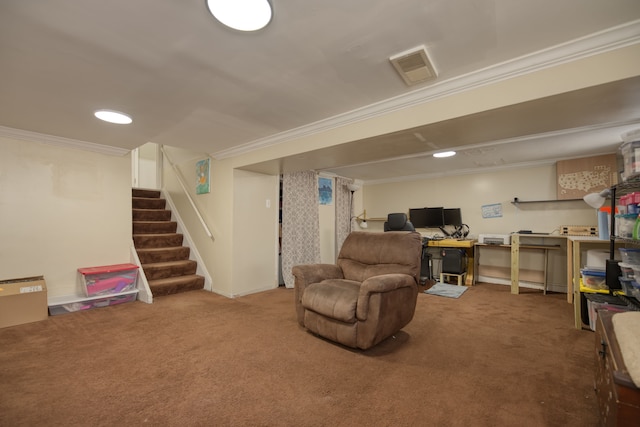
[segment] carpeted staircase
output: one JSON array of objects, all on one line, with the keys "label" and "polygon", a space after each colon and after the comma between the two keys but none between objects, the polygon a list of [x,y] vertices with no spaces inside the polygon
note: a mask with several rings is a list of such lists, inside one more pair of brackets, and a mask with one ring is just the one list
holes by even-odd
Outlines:
[{"label": "carpeted staircase", "polygon": [[139,189],[132,189],[133,241],[144,272],[154,297],[204,288],[204,276],[196,275],[197,265],[196,261],[189,260],[190,248],[183,245],[183,234],[176,233],[177,223],[171,220],[171,211],[165,209],[166,201],[160,197],[160,191]]}]

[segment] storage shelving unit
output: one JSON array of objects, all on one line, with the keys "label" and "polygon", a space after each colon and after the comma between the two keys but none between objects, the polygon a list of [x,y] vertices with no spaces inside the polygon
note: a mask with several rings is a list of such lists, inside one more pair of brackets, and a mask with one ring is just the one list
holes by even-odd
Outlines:
[{"label": "storage shelving unit", "polygon": [[[633,310],[640,310],[640,301],[632,297],[626,296],[620,289],[619,283],[614,283],[612,275],[607,274],[607,284],[609,289],[605,291],[597,291],[588,289],[581,286],[576,292],[577,301],[573,302],[576,304],[576,327],[579,328],[583,325],[579,321],[578,310],[582,315],[583,306],[582,301],[586,293],[596,293],[614,295],[622,301]],[[611,212],[615,212],[616,202],[620,197],[633,191],[640,190],[640,176],[610,187],[610,201]],[[609,242],[609,262],[613,262],[615,255],[615,251],[617,247],[634,246],[640,247],[640,240],[619,237],[615,235],[616,224],[615,215],[611,215],[610,226],[611,232]]]}]

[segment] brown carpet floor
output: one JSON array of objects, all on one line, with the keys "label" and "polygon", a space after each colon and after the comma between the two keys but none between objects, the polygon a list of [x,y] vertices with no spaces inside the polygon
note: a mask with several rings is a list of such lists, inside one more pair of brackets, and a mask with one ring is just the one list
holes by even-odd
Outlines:
[{"label": "brown carpet floor", "polygon": [[598,420],[593,384],[594,333],[574,329],[572,309],[564,294],[542,295],[540,291],[525,290],[519,295],[511,295],[507,286],[481,284],[467,290],[458,300],[419,293],[415,319],[400,333],[366,352],[348,349],[316,337],[299,328],[294,316],[293,290],[281,288],[231,300],[202,290],[156,299],[152,306],[139,302],[52,317],[47,321],[0,329],[0,426],[437,426],[597,426]]}]

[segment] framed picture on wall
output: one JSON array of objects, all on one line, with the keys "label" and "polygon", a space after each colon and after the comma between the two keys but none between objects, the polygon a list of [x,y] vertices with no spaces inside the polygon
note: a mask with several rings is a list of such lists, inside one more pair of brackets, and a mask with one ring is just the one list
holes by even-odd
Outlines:
[{"label": "framed picture on wall", "polygon": [[210,158],[206,158],[208,159],[201,160],[196,163],[196,194],[204,194],[210,192]]},{"label": "framed picture on wall", "polygon": [[333,180],[329,178],[324,178],[320,177],[318,180],[319,202],[322,205],[328,205],[332,204],[333,194]]},{"label": "framed picture on wall", "polygon": [[617,183],[617,163],[615,154],[609,154],[585,158],[561,161],[556,162],[557,182],[557,200],[574,199],[579,199],[587,194],[601,191]]}]

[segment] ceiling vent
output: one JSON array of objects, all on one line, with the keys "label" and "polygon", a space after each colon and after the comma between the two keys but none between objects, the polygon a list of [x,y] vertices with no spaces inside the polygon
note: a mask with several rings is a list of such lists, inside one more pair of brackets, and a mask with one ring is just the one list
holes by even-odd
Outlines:
[{"label": "ceiling vent", "polygon": [[392,56],[389,59],[406,84],[410,86],[437,78],[437,72],[431,62],[425,46],[419,46]]}]

